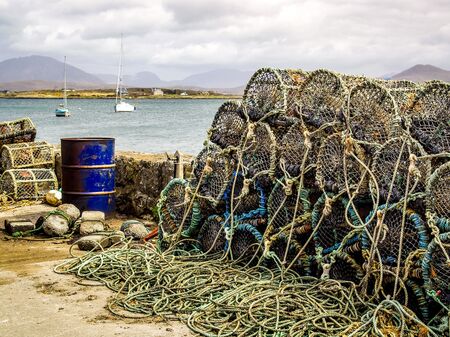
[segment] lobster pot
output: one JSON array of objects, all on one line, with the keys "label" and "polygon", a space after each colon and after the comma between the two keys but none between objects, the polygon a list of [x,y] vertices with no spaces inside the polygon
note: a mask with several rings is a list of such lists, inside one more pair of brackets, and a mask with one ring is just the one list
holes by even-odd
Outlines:
[{"label": "lobster pot", "polygon": [[53,170],[49,169],[11,169],[13,170],[8,170],[3,173],[0,179],[0,193],[2,192],[13,198],[15,200],[35,200],[43,198],[49,190],[58,190],[58,185],[56,176]]},{"label": "lobster pot", "polygon": [[29,168],[52,168],[54,165],[54,150],[52,146],[46,142],[42,141],[43,142],[32,142],[13,144],[3,145],[0,151],[1,165],[2,170]]},{"label": "lobster pot", "polygon": [[12,121],[2,122],[0,124],[0,146],[2,145],[9,144],[25,142],[33,142],[35,138],[36,134],[36,129],[33,123],[30,118],[25,118]]}]

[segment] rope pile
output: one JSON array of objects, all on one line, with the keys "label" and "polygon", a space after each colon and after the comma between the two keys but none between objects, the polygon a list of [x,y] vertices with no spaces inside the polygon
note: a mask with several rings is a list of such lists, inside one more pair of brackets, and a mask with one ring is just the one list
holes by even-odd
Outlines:
[{"label": "rope pile", "polygon": [[435,81],[419,85],[404,81],[384,81],[339,74],[324,70],[310,72],[264,68],[256,72],[247,85],[242,103],[228,102],[219,108],[202,151],[195,159],[192,177],[187,180],[173,180],[162,193],[159,208],[160,219],[158,247],[125,245],[97,254],[93,253],[68,261],[57,271],[75,273],[81,277],[102,282],[119,294],[109,307],[114,312],[119,308],[134,313],[175,317],[185,320],[193,331],[206,336],[449,336],[450,271],[449,208],[450,150],[447,146],[449,136],[450,84]]}]

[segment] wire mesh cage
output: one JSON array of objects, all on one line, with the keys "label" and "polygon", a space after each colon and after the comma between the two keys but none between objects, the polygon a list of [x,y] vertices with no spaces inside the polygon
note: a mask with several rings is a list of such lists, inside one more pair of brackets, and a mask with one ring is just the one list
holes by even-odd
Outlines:
[{"label": "wire mesh cage", "polygon": [[[425,192],[426,182],[429,176],[431,169],[431,164],[429,160],[425,159],[416,159],[419,157],[427,155],[420,143],[409,137],[407,138],[393,138],[387,142],[375,152],[371,168],[379,188],[378,192],[382,200],[386,201],[389,195],[390,202],[394,202],[407,197],[414,193]],[[370,180],[369,184],[373,197],[377,194],[374,181]],[[410,177],[408,191],[406,191],[407,177],[409,173]]]},{"label": "wire mesh cage", "polygon": [[[277,172],[277,176],[290,178],[299,177],[302,173],[304,176],[304,185],[311,187],[314,183],[314,175],[315,171],[312,169],[311,165],[315,164],[320,146],[320,138],[317,134],[312,137],[300,121],[290,127],[284,135],[278,145],[279,159],[279,163]],[[309,173],[305,173],[307,168],[309,169]]]},{"label": "wire mesh cage", "polygon": [[221,200],[230,180],[233,170],[233,163],[230,157],[218,146],[212,143],[207,143],[206,145],[197,156],[194,161],[193,170],[193,177],[191,184],[195,190],[198,188],[198,194],[199,196],[207,199],[216,205]]},{"label": "wire mesh cage", "polygon": [[[367,179],[364,166],[356,159],[347,152],[348,148],[346,148],[345,139],[342,133],[336,133],[323,140],[318,153],[316,168],[316,181],[320,188],[325,191],[336,192],[344,191],[347,185],[354,190],[357,188],[360,193],[365,193],[367,190]],[[368,157],[365,150],[356,143],[352,143],[352,151],[357,158],[367,165]]]},{"label": "wire mesh cage", "polygon": [[354,139],[370,144],[383,144],[390,138],[399,134],[400,125],[395,102],[393,98],[389,93],[387,89],[378,84],[373,81],[365,79],[365,81],[351,89],[348,99],[348,108],[346,117],[347,121],[347,126]]},{"label": "wire mesh cage", "polygon": [[225,240],[224,222],[224,218],[218,215],[211,215],[206,219],[201,228],[198,235],[198,239],[200,246],[201,250],[206,253],[212,254],[217,253],[225,251],[224,250],[226,239]]},{"label": "wire mesh cage", "polygon": [[423,89],[418,92],[408,112],[411,124],[410,128],[410,132],[413,137],[419,141],[427,152],[435,154],[446,152],[450,152],[450,127],[448,114],[450,107],[450,84],[439,82],[430,82]]},{"label": "wire mesh cage", "polygon": [[161,197],[158,203],[158,211],[160,220],[159,225],[159,230],[163,235],[168,234],[176,234],[182,224],[184,230],[190,226],[192,218],[192,210],[189,210],[190,199],[189,186],[187,180],[175,178],[176,179],[171,180],[161,193]]},{"label": "wire mesh cage", "polygon": [[426,201],[428,221],[434,221],[441,225],[441,231],[450,231],[450,162],[447,162],[434,171],[427,183]]},{"label": "wire mesh cage", "polygon": [[350,205],[347,211],[349,221],[351,225],[347,222],[345,214],[349,201],[346,197],[333,198],[329,195],[323,194],[314,205],[311,216],[312,227],[314,232],[314,240],[317,251],[323,256],[341,248],[341,244],[346,250],[354,252],[359,250],[359,237],[356,233],[344,241],[347,235],[353,231],[353,226],[361,225],[355,209]]},{"label": "wire mesh cage", "polygon": [[263,238],[262,234],[251,224],[245,224],[243,223],[238,225],[234,228],[231,240],[226,242],[226,249],[229,245],[232,259],[236,260],[240,260],[244,262],[248,262],[251,260],[258,260],[258,259],[262,253],[262,249],[261,245]]},{"label": "wire mesh cage", "polygon": [[450,252],[450,233],[444,233],[433,239],[429,244],[422,263],[423,277],[425,283],[425,287],[429,296],[448,308],[450,305],[450,258],[449,260]]},{"label": "wire mesh cage", "polygon": [[3,145],[0,150],[1,167],[4,170],[26,168],[52,168],[54,165],[54,147],[44,141],[41,142],[32,142],[11,144]]},{"label": "wire mesh cage", "polygon": [[300,274],[301,275],[309,275],[310,273],[309,267],[310,263],[310,258],[305,249],[302,248],[302,244],[293,237],[289,241],[289,233],[279,233],[269,242],[269,249],[276,257],[272,255],[268,255],[268,266],[276,269],[280,265],[287,267],[292,264],[291,269]]},{"label": "wire mesh cage", "polygon": [[276,167],[277,153],[276,140],[268,124],[260,122],[254,124],[250,124],[246,139],[243,144],[242,153],[242,158],[243,172],[245,177],[251,179],[258,179],[263,186],[270,184],[270,180],[274,177]]},{"label": "wire mesh cage", "polygon": [[385,205],[380,206],[377,212],[373,211],[366,217],[367,226],[361,236],[361,248],[367,261],[370,257],[370,251],[376,251],[375,257],[375,263],[381,263],[383,267],[395,271],[400,257],[400,268],[405,267],[406,261],[411,261],[412,256],[419,250],[427,248],[429,241],[428,232],[424,222],[418,214],[411,209],[407,209],[405,215],[404,227],[402,231],[403,211],[400,205],[395,204],[388,207]]},{"label": "wire mesh cage", "polygon": [[382,85],[386,88],[393,98],[397,105],[400,116],[404,116],[407,112],[417,93],[420,87],[420,86],[413,82],[405,80],[387,80],[381,81],[381,85]]},{"label": "wire mesh cage", "polygon": [[240,144],[247,128],[247,119],[240,104],[238,102],[230,101],[225,103],[218,109],[209,132],[209,140],[222,148],[233,147],[238,147]]},{"label": "wire mesh cage", "polygon": [[309,191],[304,189],[298,191],[298,184],[288,180],[283,180],[276,183],[270,194],[268,201],[268,227],[266,231],[267,235],[272,235],[279,232],[292,223],[295,229],[298,234],[308,234],[311,228],[310,219],[310,210],[311,206],[309,198]]},{"label": "wire mesh cage", "polygon": [[8,170],[3,173],[0,179],[0,191],[11,197],[15,200],[37,200],[43,198],[49,190],[58,190],[58,184],[56,176],[53,170],[47,169],[11,169],[13,170]]},{"label": "wire mesh cage", "polygon": [[235,221],[240,221],[249,219],[264,218],[266,214],[266,194],[264,190],[257,181],[253,182],[244,178],[242,174],[238,174],[234,173],[232,178],[223,197],[226,204],[226,210],[225,215],[227,216],[233,214]]},{"label": "wire mesh cage", "polygon": [[347,95],[347,89],[344,84],[339,75],[327,70],[321,69],[311,72],[301,86],[298,101],[300,117],[308,127],[318,128],[323,125],[328,124],[337,130],[339,130],[344,121],[344,111]]},{"label": "wire mesh cage", "polygon": [[0,124],[0,146],[7,144],[17,143],[24,142],[33,142],[35,138],[36,134],[36,129],[31,119],[29,118],[18,119],[18,120],[2,122]]},{"label": "wire mesh cage", "polygon": [[278,114],[282,114],[290,116],[294,116],[296,107],[295,106],[299,91],[299,87],[305,79],[307,75],[303,70],[285,70],[269,68],[262,68],[255,73],[249,81],[245,90],[243,98],[243,104],[248,114],[249,118],[253,121],[258,121],[269,115]]},{"label": "wire mesh cage", "polygon": [[331,257],[329,256],[325,256],[322,265],[329,264],[328,277],[332,279],[344,281],[349,281],[354,283],[359,284],[364,275],[363,269],[358,263],[350,254],[343,252],[338,252]]}]

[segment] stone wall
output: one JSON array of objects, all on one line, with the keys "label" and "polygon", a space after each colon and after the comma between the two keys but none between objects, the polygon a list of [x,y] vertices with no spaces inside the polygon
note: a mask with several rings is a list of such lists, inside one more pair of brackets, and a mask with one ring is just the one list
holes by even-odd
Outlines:
[{"label": "stone wall", "polygon": [[[138,216],[151,215],[155,212],[160,193],[169,181],[174,177],[175,165],[173,160],[168,160],[167,155],[157,154],[145,154],[129,152],[119,152],[116,156],[116,208],[119,213]],[[59,154],[56,155],[56,171],[59,181],[61,176],[61,163]],[[191,157],[186,155],[185,158],[184,170],[185,176],[189,174]]]}]

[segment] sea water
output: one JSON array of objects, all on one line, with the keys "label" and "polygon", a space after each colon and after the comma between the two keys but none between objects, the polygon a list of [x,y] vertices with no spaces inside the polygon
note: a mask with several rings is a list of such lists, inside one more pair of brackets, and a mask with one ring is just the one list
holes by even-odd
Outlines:
[{"label": "sea water", "polygon": [[213,99],[161,99],[135,100],[129,101],[137,107],[137,111],[126,113],[118,113],[114,112],[115,101],[108,99],[70,99],[68,103],[72,116],[67,118],[55,117],[55,109],[61,100],[49,99],[0,99],[0,121],[7,121],[29,116],[33,121],[37,129],[37,140],[45,140],[53,144],[60,144],[60,138],[67,137],[86,137],[91,136],[112,137],[116,138],[116,149],[121,150],[155,153],[167,152],[172,154],[177,150],[194,155],[201,150],[207,131],[211,124],[217,110],[225,100]]}]

